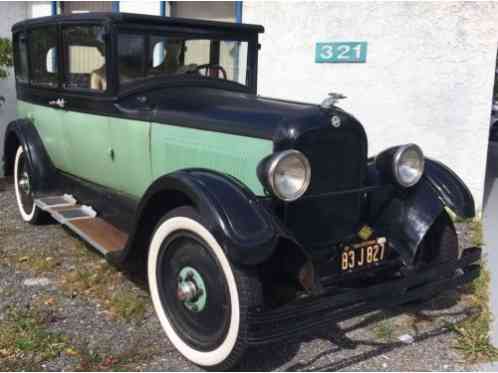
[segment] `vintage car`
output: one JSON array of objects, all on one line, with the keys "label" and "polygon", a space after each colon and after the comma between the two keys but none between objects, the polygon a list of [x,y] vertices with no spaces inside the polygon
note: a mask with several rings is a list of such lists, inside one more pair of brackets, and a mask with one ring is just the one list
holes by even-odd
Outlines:
[{"label": "vintage car", "polygon": [[27,20],[12,26],[19,118],[8,125],[5,138],[4,171],[13,177],[19,213],[24,221],[35,225],[50,218],[66,226],[116,265],[142,270],[146,273],[154,308],[168,338],[181,354],[198,365],[211,369],[228,369],[238,362],[249,346],[300,338],[345,318],[383,307],[430,298],[440,291],[466,283],[479,275],[480,248],[460,249],[450,214],[469,219],[475,215],[473,197],[460,178],[443,164],[425,157],[417,144],[399,144],[368,158],[366,133],[359,121],[336,105],[337,95],[332,95],[320,105],[265,98],[256,93],[261,26],[128,14],[92,13]]}]

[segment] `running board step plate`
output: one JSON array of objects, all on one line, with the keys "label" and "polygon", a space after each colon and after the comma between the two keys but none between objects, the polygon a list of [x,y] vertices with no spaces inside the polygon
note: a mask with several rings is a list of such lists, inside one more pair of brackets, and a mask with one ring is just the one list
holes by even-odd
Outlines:
[{"label": "running board step plate", "polygon": [[77,201],[73,196],[68,194],[65,194],[61,196],[52,196],[40,198],[36,200],[36,203],[41,209],[46,210],[49,208],[68,207],[76,205]]},{"label": "running board step plate", "polygon": [[53,196],[35,199],[35,204],[41,209],[47,212],[58,222],[66,226],[104,255],[124,249],[128,239],[128,235],[107,222],[103,219],[98,217],[95,211],[92,207],[84,205],[79,205],[75,199],[69,195]]},{"label": "running board step plate", "polygon": [[90,206],[82,205],[76,205],[69,207],[62,207],[50,208],[45,211],[50,212],[55,219],[62,224],[66,224],[66,222],[71,222],[71,221],[87,219],[92,219],[96,218],[96,213]]},{"label": "running board step plate", "polygon": [[121,231],[101,218],[95,218],[91,219],[84,219],[69,221],[66,225],[77,234],[103,254],[106,255],[110,252],[115,252],[124,249],[128,238],[127,234]]}]

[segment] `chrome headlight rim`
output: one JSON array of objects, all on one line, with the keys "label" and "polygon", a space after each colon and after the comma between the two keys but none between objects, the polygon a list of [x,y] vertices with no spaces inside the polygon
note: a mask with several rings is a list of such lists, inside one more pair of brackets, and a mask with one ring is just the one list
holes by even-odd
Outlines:
[{"label": "chrome headlight rim", "polygon": [[[411,144],[400,145],[396,150],[393,157],[393,161],[392,165],[393,169],[393,174],[397,183],[403,187],[409,188],[417,184],[423,176],[425,168],[425,158],[422,150],[417,144],[409,143]],[[413,181],[409,182],[404,181],[400,174],[400,164],[403,154],[409,150],[413,150],[418,154],[421,164],[421,168],[419,173],[417,177]]]},{"label": "chrome headlight rim", "polygon": [[[267,174],[266,176],[268,184],[273,194],[278,198],[286,202],[292,202],[300,198],[307,190],[311,181],[311,167],[309,161],[305,155],[299,151],[294,149],[290,149],[274,154],[268,161]],[[301,187],[293,196],[287,196],[281,193],[281,192],[276,185],[275,180],[275,172],[281,161],[288,157],[295,157],[303,164],[305,172],[305,177]]]}]

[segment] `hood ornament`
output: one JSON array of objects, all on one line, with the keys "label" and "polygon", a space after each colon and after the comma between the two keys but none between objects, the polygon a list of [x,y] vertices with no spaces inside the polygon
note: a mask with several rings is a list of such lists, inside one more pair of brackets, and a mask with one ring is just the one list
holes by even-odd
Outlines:
[{"label": "hood ornament", "polygon": [[325,109],[329,109],[341,100],[347,98],[345,95],[338,93],[331,92],[326,99],[324,99],[320,105],[321,108]]}]

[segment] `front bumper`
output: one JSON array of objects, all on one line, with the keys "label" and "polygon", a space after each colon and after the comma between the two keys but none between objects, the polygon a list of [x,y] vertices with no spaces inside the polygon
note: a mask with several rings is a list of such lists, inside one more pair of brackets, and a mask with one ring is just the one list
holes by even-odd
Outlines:
[{"label": "front bumper", "polygon": [[464,249],[460,259],[431,267],[423,271],[408,273],[397,279],[384,282],[380,284],[361,288],[328,290],[325,294],[319,297],[302,299],[287,305],[268,311],[251,310],[249,318],[249,331],[248,342],[252,345],[279,342],[300,337],[324,329],[329,325],[351,317],[370,312],[381,308],[390,307],[419,299],[433,296],[441,292],[470,282],[479,276],[480,270],[481,249],[476,247]]}]

